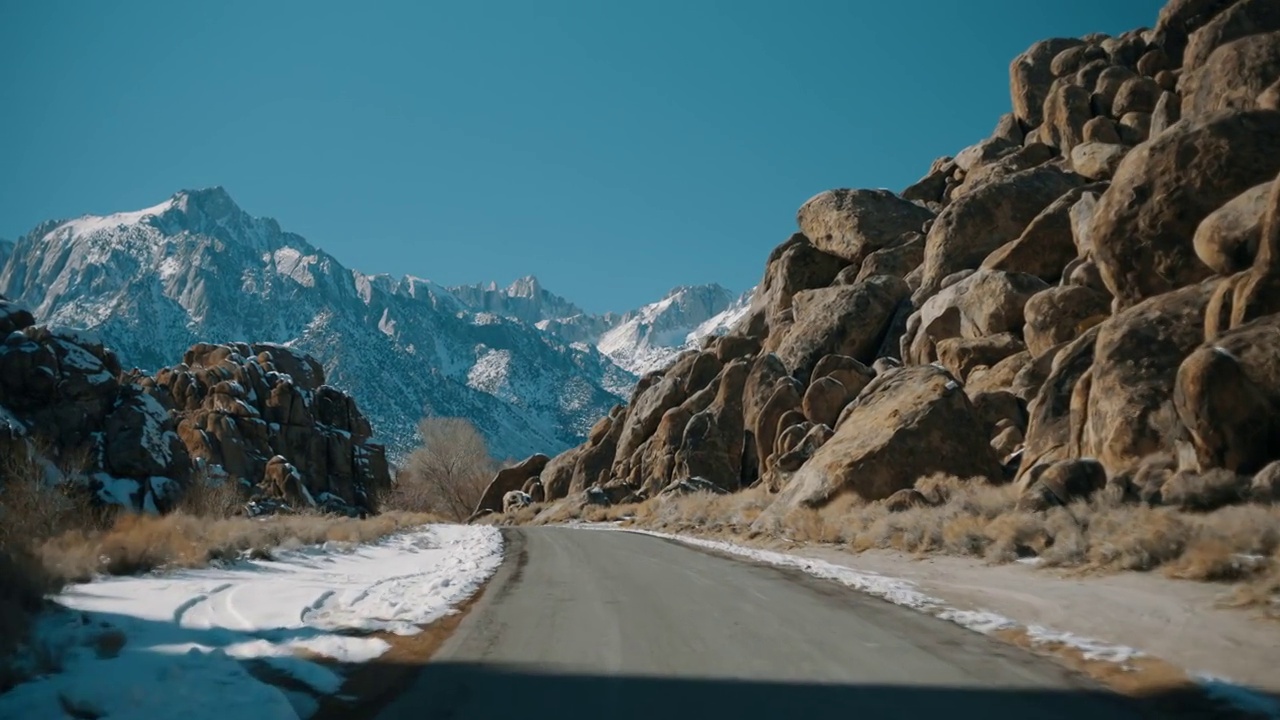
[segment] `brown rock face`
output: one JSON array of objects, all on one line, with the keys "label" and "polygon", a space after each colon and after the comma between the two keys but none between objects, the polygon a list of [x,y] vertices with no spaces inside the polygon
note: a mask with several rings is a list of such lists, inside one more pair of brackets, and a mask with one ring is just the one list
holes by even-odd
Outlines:
[{"label": "brown rock face", "polygon": [[1074,340],[1091,327],[1100,323],[1110,315],[1111,298],[1107,295],[1085,286],[1068,285],[1045,289],[1028,299],[1024,307],[1026,323],[1023,331],[1028,350],[1035,356],[1040,356],[1053,347]]},{"label": "brown rock face", "polygon": [[1043,109],[1045,122],[1041,129],[1043,142],[1056,148],[1064,155],[1068,154],[1072,148],[1084,141],[1084,127],[1093,117],[1090,93],[1083,88],[1060,78],[1053,83]]},{"label": "brown rock face", "polygon": [[1053,166],[1041,166],[991,181],[972,191],[950,205],[940,214],[927,235],[923,276],[920,287],[913,296],[918,305],[938,291],[944,278],[957,271],[979,267],[990,253],[1010,241],[1019,237],[1040,212],[1071,189],[1084,183],[1076,176],[1067,174]]},{"label": "brown rock face", "polygon": [[845,405],[852,399],[847,388],[837,380],[829,376],[816,378],[806,391],[802,400],[802,411],[810,423],[834,426]]},{"label": "brown rock face", "polygon": [[1266,182],[1250,188],[1207,216],[1197,228],[1192,241],[1196,254],[1203,263],[1218,274],[1228,275],[1245,270],[1252,265],[1256,256],[1262,230],[1262,223],[1272,183]]},{"label": "brown rock face", "polygon": [[267,497],[281,500],[296,508],[313,508],[317,506],[317,502],[306,489],[300,472],[282,456],[276,455],[268,460],[259,487]]},{"label": "brown rock face", "polygon": [[[1024,451],[1018,475],[1021,483],[1033,467],[1069,457],[1072,440],[1072,400],[1077,384],[1092,366],[1099,328],[1095,326],[1073,341],[1057,350],[1046,353],[1040,360],[1051,359],[1052,364],[1044,381],[1032,383],[1037,389],[1028,405],[1028,424]],[[1039,362],[1025,366],[1021,373],[1036,372]]]},{"label": "brown rock face", "polygon": [[978,338],[948,338],[937,343],[936,348],[939,362],[949,371],[958,378],[966,380],[973,369],[980,366],[990,367],[1007,357],[1026,350],[1026,346],[1018,336],[1012,333],[1000,333],[1000,334]]},{"label": "brown rock face", "polygon": [[1079,436],[1079,445],[1072,454],[1097,458],[1111,474],[1133,469],[1143,457],[1173,446],[1184,434],[1173,405],[1173,385],[1182,361],[1203,341],[1204,315],[1215,281],[1208,281],[1147,300],[1102,323],[1096,341],[1093,365],[1088,375],[1088,392],[1084,397],[1073,399],[1073,405],[1080,401],[1081,418],[1078,424],[1073,414],[1073,433]]},{"label": "brown rock face", "polygon": [[583,448],[579,446],[565,451],[550,460],[541,473],[540,478],[547,501],[559,500],[568,496],[569,488],[577,458]]},{"label": "brown rock face", "polygon": [[1280,458],[1280,446],[1274,441],[1280,431],[1280,316],[1273,313],[1226,332],[1193,352],[1184,360],[1177,373],[1174,400],[1178,415],[1189,432],[1201,469],[1222,468],[1241,473],[1252,473],[1260,470],[1269,462]]},{"label": "brown rock face", "polygon": [[890,276],[875,276],[859,284],[805,291],[797,294],[794,300],[795,324],[782,341],[776,352],[791,373],[803,381],[808,379],[816,363],[825,355],[835,353],[853,357],[864,363],[873,361],[898,305],[911,294],[904,280]]},{"label": "brown rock face", "polygon": [[1171,64],[1175,67],[1182,65],[1189,38],[1191,34],[1209,22],[1219,12],[1232,4],[1236,0],[1170,0],[1161,8],[1153,35],[1154,40],[1169,56]]},{"label": "brown rock face", "polygon": [[759,415],[772,395],[776,383],[780,378],[787,377],[786,367],[774,353],[765,353],[756,357],[752,364],[743,392],[744,435],[743,485],[750,485],[760,477],[761,461],[768,453],[768,447],[761,453],[755,433]]},{"label": "brown rock face", "polygon": [[1212,57],[1224,46],[1245,37],[1280,30],[1280,10],[1272,0],[1237,0],[1215,15],[1190,37],[1182,64],[1186,72],[1193,72],[1212,62]]},{"label": "brown rock face", "polygon": [[757,445],[757,465],[762,475],[767,471],[779,431],[787,429],[780,426],[781,418],[789,411],[800,411],[802,406],[801,385],[794,378],[784,377],[778,379],[768,400],[757,415],[754,427],[754,435]]},{"label": "brown rock face", "polygon": [[1073,169],[1083,177],[1093,180],[1105,180],[1110,179],[1129,150],[1125,145],[1099,142],[1083,142],[1072,148],[1070,155]]},{"label": "brown rock face", "polygon": [[827,287],[848,264],[846,260],[818,250],[802,233],[796,233],[771,253],[766,263],[765,273],[752,304],[753,312],[762,313],[771,344],[766,342],[766,350],[773,350],[791,323],[792,298],[802,290]]},{"label": "brown rock face", "polygon": [[876,275],[890,275],[904,278],[923,262],[925,242],[924,236],[918,233],[908,233],[893,244],[870,253],[862,263],[856,276],[851,284],[856,284]]},{"label": "brown rock face", "polygon": [[885,190],[865,190],[838,189],[826,191],[815,196],[802,205],[797,214],[797,222],[801,231],[819,250],[841,258],[852,264],[861,264],[868,254],[894,243],[908,233],[916,232],[934,215],[931,211]]},{"label": "brown rock face", "polygon": [[1070,48],[1084,45],[1083,41],[1076,39],[1056,38],[1037,42],[1013,60],[1010,66],[1010,87],[1013,111],[1017,118],[1027,127],[1039,126],[1044,118],[1043,107],[1054,78],[1052,63],[1056,56]]},{"label": "brown rock face", "polygon": [[1195,255],[1192,239],[1197,225],[1209,214],[1244,191],[1275,176],[1280,167],[1280,144],[1273,139],[1280,136],[1280,114],[1269,110],[1218,114],[1197,122],[1183,122],[1131,151],[1121,164],[1112,183],[1099,202],[1089,231],[1094,247],[1094,256],[1106,284],[1122,309],[1142,300],[1205,279],[1211,272]]},{"label": "brown rock face", "polygon": [[624,426],[627,414],[625,406],[618,405],[594,428],[586,444],[576,456],[569,484],[568,491],[570,495],[585,491],[589,487],[599,484],[604,485],[611,477],[612,466],[615,460],[618,442]]},{"label": "brown rock face", "polygon": [[478,514],[487,510],[495,512],[503,512],[503,498],[510,492],[520,490],[528,480],[539,476],[552,459],[542,454],[535,454],[516,465],[499,471],[487,487],[473,514]]},{"label": "brown rock face", "polygon": [[822,358],[815,367],[812,378],[815,383],[819,378],[829,377],[839,382],[845,388],[851,400],[875,377],[875,371],[850,356],[831,354]]},{"label": "brown rock face", "polygon": [[836,432],[795,474],[790,482],[756,524],[761,528],[798,507],[821,507],[841,494],[854,493],[866,500],[885,499],[899,490],[912,487],[918,478],[940,471],[963,477],[1000,477],[1000,468],[986,436],[975,419],[972,406],[958,382],[942,369],[932,366],[905,367],[875,379],[856,401]]},{"label": "brown rock face", "polygon": [[1018,504],[1019,510],[1040,511],[1055,506],[1066,505],[1077,498],[1085,498],[1106,486],[1107,475],[1103,465],[1095,460],[1080,458],[1058,461],[1046,466],[1037,474],[1033,482],[1022,491]]},{"label": "brown rock face", "polygon": [[910,319],[903,340],[903,358],[911,363],[924,364],[936,360],[936,344],[948,338],[976,339],[1008,332],[1020,332],[1024,321],[1023,308],[1030,297],[1048,287],[1046,283],[1033,275],[987,270],[979,270],[929,299]]},{"label": "brown rock face", "polygon": [[1000,247],[987,256],[981,264],[982,268],[1035,275],[1047,282],[1057,282],[1061,277],[1064,269],[1077,255],[1078,250],[1073,235],[1071,209],[1088,193],[1099,193],[1105,190],[1106,183],[1095,183],[1071,189],[1051,203],[1033,219],[1016,239]]},{"label": "brown rock face", "polygon": [[1257,101],[1264,90],[1280,77],[1280,31],[1245,36],[1216,49],[1203,66],[1184,77],[1181,116],[1194,119],[1206,117],[1226,109],[1247,110],[1260,107]]},{"label": "brown rock face", "polygon": [[738,490],[741,484],[744,430],[743,391],[750,369],[747,361],[735,361],[724,368],[717,382],[718,390],[709,407],[692,416],[684,430],[679,450],[676,455],[676,478],[700,477],[725,490]]}]

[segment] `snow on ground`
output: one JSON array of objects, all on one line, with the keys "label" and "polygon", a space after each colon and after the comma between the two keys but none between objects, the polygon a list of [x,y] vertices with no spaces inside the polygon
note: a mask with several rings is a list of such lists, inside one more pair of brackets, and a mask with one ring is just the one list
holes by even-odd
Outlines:
[{"label": "snow on ground", "polygon": [[[1021,622],[1001,613],[979,608],[961,608],[923,591],[913,581],[863,568],[856,568],[818,558],[754,548],[721,541],[622,527],[617,524],[571,523],[578,527],[632,532],[665,538],[775,566],[797,569],[819,578],[833,581],[884,600],[922,612],[980,633],[989,634],[999,630],[1022,630],[1034,646],[1065,646],[1078,651],[1085,660],[1115,663],[1123,667],[1148,654],[1125,644],[1102,641],[1080,633],[1051,629],[1037,623]],[[1190,672],[1188,678],[1202,687],[1211,696],[1251,715],[1280,720],[1280,704],[1270,696],[1239,683],[1213,674]],[[1026,598],[1030,590],[1024,585],[1019,587],[1021,597]],[[857,562],[856,556],[846,556],[844,562]]]},{"label": "snow on ground", "polygon": [[[249,662],[258,663],[324,695],[339,691],[343,679],[313,657],[318,655],[350,663],[375,659],[390,646],[368,633],[381,632],[407,635],[453,611],[453,607],[473,594],[502,562],[502,537],[492,526],[432,525],[364,546],[315,546],[279,552],[273,560],[237,562],[229,566],[138,577],[112,578],[70,587],[55,599],[69,610],[44,617],[36,633],[47,655],[61,658],[62,671],[19,686],[0,697],[0,718],[62,718],[72,713],[112,720],[159,717],[256,719],[297,718],[315,710],[315,701],[308,694],[288,692],[252,677]],[[122,633],[125,641],[117,653],[101,650]]]}]

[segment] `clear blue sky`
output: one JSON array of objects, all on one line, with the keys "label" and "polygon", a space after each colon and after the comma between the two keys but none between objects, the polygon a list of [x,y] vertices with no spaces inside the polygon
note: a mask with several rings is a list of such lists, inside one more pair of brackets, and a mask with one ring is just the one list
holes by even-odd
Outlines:
[{"label": "clear blue sky", "polygon": [[211,2],[0,0],[0,237],[14,238],[44,219],[144,208],[182,188],[223,185],[250,214],[273,216],[352,267],[368,272],[410,273],[450,284],[537,274],[547,286],[593,311],[622,310],[656,299],[671,286],[714,281],[740,291],[759,281],[767,251],[792,232],[796,207],[829,186],[903,188],[925,172],[931,160],[985,137],[1008,106],[1007,67],[1012,57],[1040,38],[1151,26],[1162,3],[1154,0],[921,0],[817,2],[730,0],[391,2]]}]

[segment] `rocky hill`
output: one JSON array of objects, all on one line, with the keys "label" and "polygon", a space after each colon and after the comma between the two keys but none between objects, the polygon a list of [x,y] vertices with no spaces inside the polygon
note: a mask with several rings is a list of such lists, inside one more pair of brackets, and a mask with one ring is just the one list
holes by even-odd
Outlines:
[{"label": "rocky hill", "polygon": [[[468,417],[483,431],[496,455],[509,458],[548,448],[559,450],[582,441],[593,420],[631,390],[637,369],[665,360],[690,342],[690,336],[733,301],[717,286],[673,290],[682,299],[628,314],[591,315],[527,277],[502,290],[493,284],[447,288],[419,278],[367,275],[347,268],[297,235],[283,231],[273,219],[248,216],[222,188],[180,192],[161,204],[138,211],[46,222],[13,244],[0,243],[0,292],[26,304],[41,323],[91,330],[117,352],[122,364],[153,372],[197,342],[274,342],[323,359],[329,381],[360,398],[381,438],[397,456],[415,446],[415,422],[425,414]],[[597,348],[608,333],[643,316],[648,326],[630,335],[612,335],[608,356]],[[713,321],[706,331],[722,331]]]},{"label": "rocky hill", "polygon": [[1032,510],[1105,491],[1120,499],[1198,509],[1280,496],[1280,138],[1280,5],[1271,0],[1172,0],[1148,30],[1039,41],[1010,63],[1011,111],[998,119],[991,137],[934,162],[919,182],[901,191],[833,188],[810,199],[797,212],[798,231],[772,252],[747,313],[730,330],[642,378],[628,400],[595,423],[587,442],[553,458],[540,474],[545,494],[641,499],[696,478],[727,492],[762,483],[777,493],[756,524],[766,526],[797,507],[821,507],[846,494],[900,508],[930,501],[912,487],[924,475],[945,473],[982,482],[1018,484],[1022,506]]},{"label": "rocky hill", "polygon": [[[0,458],[29,458],[46,467],[55,466],[88,486],[103,502],[154,511],[167,510],[194,478],[228,480],[243,487],[245,496],[255,494],[297,506],[314,506],[351,513],[375,508],[375,492],[390,485],[384,446],[370,442],[371,427],[350,396],[326,384],[324,370],[315,359],[278,345],[195,345],[186,352],[181,363],[152,375],[123,370],[115,353],[92,334],[37,325],[29,311],[0,297],[0,419]],[[6,476],[18,468],[6,462],[0,473]]]}]

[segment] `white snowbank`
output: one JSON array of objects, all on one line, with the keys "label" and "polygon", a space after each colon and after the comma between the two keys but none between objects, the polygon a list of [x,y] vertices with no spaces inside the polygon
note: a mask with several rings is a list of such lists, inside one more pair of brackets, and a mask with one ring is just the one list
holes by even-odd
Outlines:
[{"label": "white snowbank", "polygon": [[[454,611],[453,607],[474,593],[501,563],[502,543],[498,530],[490,526],[435,525],[351,549],[329,545],[280,552],[277,559],[143,577],[114,578],[70,587],[55,599],[69,610],[46,617],[37,632],[41,645],[62,659],[63,671],[22,685],[0,697],[0,718],[64,717],[63,706],[108,719],[178,717],[190,720],[233,717],[239,720],[306,716],[315,704],[252,677],[245,661],[259,662],[325,695],[339,691],[343,680],[331,669],[306,657],[312,653],[347,662],[364,662],[380,656],[390,646],[381,639],[358,636],[380,630],[405,636]],[[113,630],[122,632],[127,641],[116,657],[98,658],[93,639]]]}]

